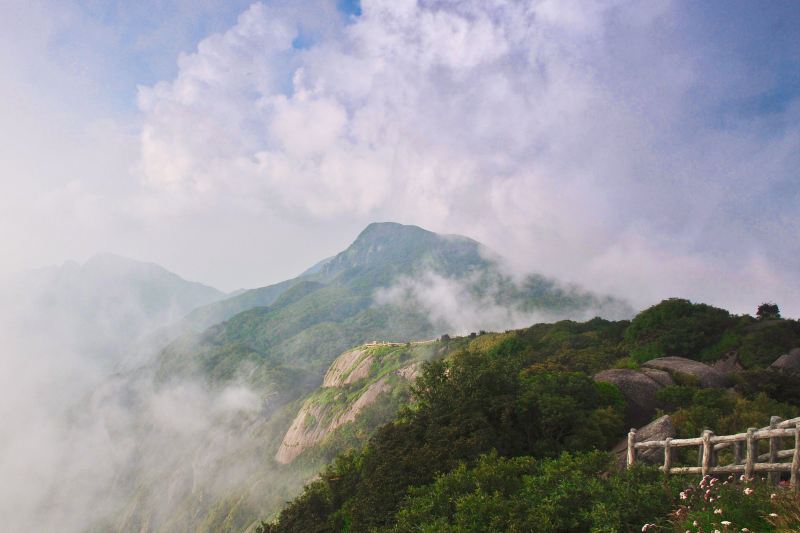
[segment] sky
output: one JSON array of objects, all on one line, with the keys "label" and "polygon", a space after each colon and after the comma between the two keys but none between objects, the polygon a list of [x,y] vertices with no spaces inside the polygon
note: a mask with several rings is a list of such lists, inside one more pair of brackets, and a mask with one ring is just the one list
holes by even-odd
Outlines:
[{"label": "sky", "polygon": [[789,317],[800,315],[800,7],[796,2],[625,0],[589,1],[434,0],[156,1],[0,0],[0,274],[111,252],[158,263],[186,277],[229,290],[278,282],[345,248],[368,222],[391,220],[474,237],[506,257],[516,272],[534,271],[621,296],[642,308],[668,296],[681,296],[751,313],[761,301],[775,300]]}]

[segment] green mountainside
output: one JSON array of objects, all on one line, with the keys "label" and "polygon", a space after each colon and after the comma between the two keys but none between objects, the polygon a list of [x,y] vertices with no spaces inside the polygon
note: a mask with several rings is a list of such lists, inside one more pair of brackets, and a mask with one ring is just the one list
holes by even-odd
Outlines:
[{"label": "green mountainside", "polygon": [[[228,319],[200,333],[184,336],[166,348],[159,360],[158,378],[163,381],[190,376],[200,376],[215,384],[241,379],[254,386],[269,388],[282,394],[315,386],[332,360],[347,348],[373,340],[402,341],[431,338],[452,331],[453,325],[444,320],[435,321],[412,301],[376,303],[376,293],[402,281],[411,282],[429,273],[459,284],[477,299],[483,299],[500,308],[520,313],[542,312],[556,318],[602,314],[614,317],[632,313],[623,302],[570,287],[563,287],[553,280],[531,274],[520,283],[512,280],[477,242],[464,237],[438,235],[420,228],[392,223],[376,223],[368,226],[348,249],[295,279],[260,289],[251,290],[193,312],[187,320],[202,324],[223,318]],[[289,374],[299,376],[294,380],[285,379]]]},{"label": "green mountainside", "polygon": [[[365,442],[364,437],[338,440],[344,451],[272,521],[261,524],[259,532],[360,531],[641,531],[644,523],[668,532],[690,530],[695,519],[705,530],[725,529],[724,519],[757,531],[789,531],[800,524],[792,518],[800,508],[789,492],[757,484],[751,494],[733,487],[713,489],[725,496],[721,504],[696,503],[695,509],[667,516],[682,503],[679,494],[687,480],[674,478],[667,483],[653,466],[618,472],[613,465],[617,460],[607,453],[627,432],[626,405],[638,398],[599,377],[610,368],[643,375],[662,362],[680,359],[691,372],[674,371],[659,378],[669,380],[654,393],[657,405],[651,417],[670,412],[675,437],[696,437],[704,427],[723,435],[766,424],[771,416],[796,417],[800,410],[800,321],[733,316],[725,310],[672,298],[641,313],[631,322],[596,319],[582,323],[565,321],[506,332],[442,339],[426,346],[429,351],[411,391],[411,403]],[[327,385],[342,383],[361,366],[364,350],[355,350],[337,360],[326,378]],[[348,391],[324,386],[302,404],[305,411],[328,398],[346,396]],[[714,371],[726,381],[704,387],[702,379]],[[312,435],[319,422],[308,418],[306,428]],[[370,373],[355,388],[362,388],[376,377]],[[697,457],[680,455],[674,461],[693,462]],[[338,400],[329,399],[336,413]],[[752,499],[741,501],[742,495],[753,494]],[[399,346],[383,350],[410,350]]]},{"label": "green mountainside", "polygon": [[[173,340],[134,381],[121,375],[108,395],[143,409],[131,424],[142,430],[130,471],[118,487],[122,498],[110,497],[108,519],[96,523],[95,531],[320,531],[589,531],[641,530],[641,522],[665,516],[676,497],[649,469],[601,476],[617,460],[607,454],[634,422],[670,412],[677,436],[695,436],[704,427],[731,433],[749,425],[763,425],[770,415],[795,416],[800,399],[797,375],[770,365],[800,345],[800,325],[796,321],[735,316],[722,309],[678,299],[667,300],[629,320],[612,320],[632,315],[626,304],[535,275],[511,279],[489,252],[468,238],[438,235],[413,226],[385,223],[369,225],[348,249],[284,283],[241,293],[201,308],[187,319],[224,320]],[[497,309],[512,310],[482,329],[475,321],[468,328],[432,311],[409,286],[419,282],[437,298],[448,295],[423,283],[432,278],[458,291],[466,304],[477,303],[475,314],[497,315]],[[152,424],[151,398],[181,396],[189,386],[187,408],[172,412],[186,417],[190,432],[165,434]],[[649,398],[644,404],[626,380],[647,383]],[[554,321],[508,330],[521,317],[534,324],[543,315]],[[239,409],[241,398],[257,397],[258,408]],[[545,492],[555,484],[565,500],[549,500]],[[201,417],[192,401],[210,411]],[[660,370],[678,360],[680,369]],[[380,298],[388,291],[401,298]]]},{"label": "green mountainside", "polygon": [[[155,359],[151,367],[155,394],[170,395],[189,384],[202,386],[212,397],[245,388],[259,397],[260,410],[216,417],[206,435],[198,435],[182,458],[163,453],[163,439],[150,435],[138,446],[138,461],[149,462],[152,455],[166,455],[168,465],[151,474],[133,473],[128,482],[136,487],[124,510],[111,517],[117,531],[137,531],[144,527],[159,531],[239,531],[253,523],[266,508],[276,510],[336,452],[357,446],[408,401],[416,363],[439,356],[440,345],[426,341],[465,327],[441,315],[434,316],[405,292],[409,285],[432,276],[455,288],[471,303],[502,311],[500,323],[511,314],[530,323],[534,315],[552,317],[631,316],[627,304],[533,274],[518,280],[504,273],[501,263],[477,242],[464,237],[436,234],[417,227],[391,223],[370,224],[345,251],[312,267],[295,279],[272,286],[243,292],[193,311],[184,322],[194,329],[215,323],[203,331],[187,333],[172,341]],[[380,342],[363,348],[371,358],[362,380],[319,388],[331,364],[351,347]],[[121,384],[132,405],[149,407],[138,391],[152,386]],[[380,300],[379,293],[403,286],[394,299]],[[144,411],[136,417],[135,427],[149,427],[148,415]],[[293,447],[290,431],[294,425],[301,442],[312,445]],[[169,504],[157,500],[155,494],[170,493]],[[298,416],[306,404],[308,416]],[[281,453],[291,446],[298,453]]]}]

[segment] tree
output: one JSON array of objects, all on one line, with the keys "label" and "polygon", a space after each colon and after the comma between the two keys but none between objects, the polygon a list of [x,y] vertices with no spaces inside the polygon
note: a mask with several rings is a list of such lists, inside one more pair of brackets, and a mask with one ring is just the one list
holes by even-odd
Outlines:
[{"label": "tree", "polygon": [[773,303],[764,303],[759,306],[756,314],[759,320],[764,320],[777,319],[781,318],[779,308],[777,304]]}]

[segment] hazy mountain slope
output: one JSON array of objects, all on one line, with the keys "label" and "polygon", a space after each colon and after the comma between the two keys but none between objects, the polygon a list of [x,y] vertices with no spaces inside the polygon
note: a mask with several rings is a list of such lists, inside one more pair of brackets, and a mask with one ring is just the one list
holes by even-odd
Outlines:
[{"label": "hazy mountain slope", "polygon": [[355,243],[345,251],[333,257],[325,259],[312,266],[296,278],[264,287],[248,290],[230,298],[201,307],[186,316],[185,323],[200,331],[215,324],[220,323],[244,311],[257,307],[270,306],[285,292],[303,280],[308,280],[328,282],[344,271],[349,271],[352,276],[361,278],[360,287],[373,290],[377,283],[389,281],[399,273],[409,273],[411,266],[418,264],[421,258],[425,258],[437,266],[444,267],[446,272],[463,272],[472,267],[485,264],[479,253],[479,244],[469,238],[453,236],[441,236],[414,226],[405,226],[394,223],[375,223],[369,225],[358,237]]},{"label": "hazy mountain slope", "polygon": [[186,316],[183,323],[193,329],[201,331],[213,325],[224,321],[241,312],[257,307],[270,305],[284,292],[293,286],[297,282],[296,278],[265,287],[242,291],[238,294],[220,301],[198,307]]},{"label": "hazy mountain slope", "polygon": [[[243,307],[261,301],[271,303],[244,311],[198,335],[185,336],[168,346],[160,357],[158,375],[161,380],[201,375],[213,383],[244,377],[252,386],[272,385],[298,393],[319,382],[325,369],[336,356],[349,347],[373,340],[402,341],[434,337],[458,328],[447,316],[431,312],[409,292],[426,292],[426,287],[413,287],[417,280],[445,281],[480,312],[485,303],[501,314],[497,323],[509,327],[506,313],[525,323],[533,322],[533,312],[559,318],[568,316],[582,318],[588,314],[603,313],[617,317],[631,312],[622,302],[573,288],[562,287],[554,281],[533,274],[518,283],[506,276],[479,243],[464,237],[438,235],[420,228],[392,223],[376,223],[368,226],[347,249],[309,273],[281,284],[246,292],[234,298],[208,306],[202,310],[208,316],[221,316],[235,307]],[[302,370],[304,386],[296,390],[296,383],[276,383],[273,373],[285,367]]]},{"label": "hazy mountain slope", "polygon": [[[407,349],[406,341],[438,338],[442,334],[464,330],[462,319],[429,307],[439,299],[456,298],[457,308],[469,307],[476,319],[470,326],[506,329],[515,321],[530,324],[538,317],[583,316],[626,309],[623,303],[533,275],[518,281],[510,278],[479,243],[463,237],[438,235],[414,226],[384,223],[369,225],[345,251],[282,284],[246,292],[201,310],[208,316],[222,316],[233,309],[270,301],[243,311],[199,333],[186,334],[174,340],[159,354],[153,366],[155,397],[175,398],[200,387],[205,391],[199,406],[179,400],[178,416],[191,428],[188,446],[175,456],[164,448],[160,429],[137,439],[144,444],[135,451],[146,463],[155,454],[159,465],[166,457],[170,466],[147,473],[136,471],[129,478],[135,497],[127,503],[120,531],[138,531],[145,522],[158,531],[240,531],[253,523],[261,509],[274,508],[295,492],[329,454],[363,441],[382,422],[390,418],[407,397],[409,364],[432,357],[442,343],[416,344]],[[396,341],[399,345],[375,354],[368,368],[350,369],[347,376],[365,373],[364,379],[318,390],[331,363],[347,349],[375,341]],[[297,420],[305,402],[320,403],[318,430],[310,429],[313,439],[306,436],[305,416]],[[287,468],[283,464],[296,450],[276,456],[282,446],[296,448],[286,434],[291,427],[305,452]],[[222,409],[224,398],[249,397],[244,414],[233,401],[233,410]],[[148,427],[148,412],[136,414],[134,426]],[[170,493],[169,502],[152,502],[152,494]],[[194,421],[208,420],[208,428]],[[429,283],[442,285],[429,290]]]},{"label": "hazy mountain slope", "polygon": [[70,261],[61,266],[28,271],[9,279],[0,286],[0,310],[5,325],[15,329],[15,337],[21,339],[34,339],[47,332],[48,341],[93,355],[108,355],[131,351],[131,345],[161,327],[173,322],[193,309],[224,297],[224,293],[203,284],[188,281],[156,264],[141,262],[108,254],[92,256],[83,266]]}]

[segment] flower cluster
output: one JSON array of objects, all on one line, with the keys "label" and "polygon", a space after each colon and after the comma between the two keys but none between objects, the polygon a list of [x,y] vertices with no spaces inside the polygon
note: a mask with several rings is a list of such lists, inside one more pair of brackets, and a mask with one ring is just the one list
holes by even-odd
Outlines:
[{"label": "flower cluster", "polygon": [[[691,485],[678,492],[678,507],[671,514],[670,519],[676,531],[690,533],[748,533],[776,527],[780,530],[800,531],[800,502],[786,486],[775,487],[768,485],[764,479],[747,479],[743,476],[737,477],[732,475],[726,478],[706,476],[696,485]],[[798,509],[797,519],[786,509]]]}]

